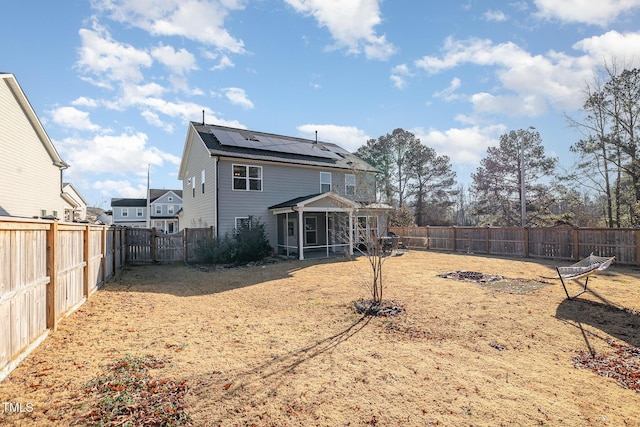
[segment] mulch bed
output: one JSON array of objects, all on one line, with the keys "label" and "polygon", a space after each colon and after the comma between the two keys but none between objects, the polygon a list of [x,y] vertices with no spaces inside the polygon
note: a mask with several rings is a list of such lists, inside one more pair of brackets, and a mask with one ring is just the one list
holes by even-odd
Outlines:
[{"label": "mulch bed", "polygon": [[439,277],[456,280],[474,282],[486,287],[502,292],[516,294],[527,294],[553,284],[546,281],[532,279],[514,278],[509,278],[499,275],[492,275],[473,271],[459,270],[437,275]]}]

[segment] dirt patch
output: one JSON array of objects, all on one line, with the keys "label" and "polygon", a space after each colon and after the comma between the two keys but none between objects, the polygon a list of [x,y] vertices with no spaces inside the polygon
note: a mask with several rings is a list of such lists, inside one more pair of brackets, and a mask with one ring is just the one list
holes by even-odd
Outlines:
[{"label": "dirt patch", "polygon": [[404,310],[396,316],[366,316],[355,312],[352,301],[369,298],[364,285],[370,270],[364,258],[294,261],[218,270],[179,265],[128,267],[122,276],[95,293],[81,308],[69,317],[0,384],[0,400],[31,410],[22,412],[0,409],[0,425],[67,426],[84,419],[108,397],[115,400],[116,394],[92,388],[97,379],[115,379],[114,367],[124,360],[162,360],[136,372],[146,385],[154,380],[171,386],[164,390],[145,385],[149,405],[163,394],[184,410],[184,423],[200,426],[492,425],[639,426],[640,393],[584,368],[576,369],[574,358],[586,350],[590,355],[613,355],[611,343],[637,348],[640,344],[640,273],[617,265],[590,279],[590,291],[569,302],[558,282],[527,293],[503,292],[486,285],[437,277],[444,271],[484,271],[490,275],[536,279],[553,274],[552,263],[411,251],[385,261],[383,299],[399,303]]}]

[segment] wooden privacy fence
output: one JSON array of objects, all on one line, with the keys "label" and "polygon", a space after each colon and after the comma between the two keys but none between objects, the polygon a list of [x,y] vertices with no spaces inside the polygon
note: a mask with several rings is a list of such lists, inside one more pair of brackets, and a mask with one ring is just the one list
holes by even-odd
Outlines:
[{"label": "wooden privacy fence", "polygon": [[586,257],[592,253],[599,256],[615,256],[618,264],[640,265],[640,229],[620,228],[533,228],[511,227],[439,227],[389,227],[391,231],[401,236],[404,244],[411,248],[439,250],[455,252],[507,256],[557,259],[571,261],[577,261]]},{"label": "wooden privacy fence", "polygon": [[83,224],[61,223],[49,220],[25,220],[0,217],[0,382],[26,354],[44,340],[49,330],[55,330],[60,319],[80,306],[90,295],[118,272],[124,266],[124,228]]},{"label": "wooden privacy fence", "polygon": [[186,228],[176,233],[170,234],[158,233],[155,228],[150,229],[136,228],[128,228],[126,231],[126,262],[130,264],[147,264],[157,262],[190,262],[196,260],[197,249],[200,245],[205,244],[213,238],[214,230],[211,226],[210,228]]}]

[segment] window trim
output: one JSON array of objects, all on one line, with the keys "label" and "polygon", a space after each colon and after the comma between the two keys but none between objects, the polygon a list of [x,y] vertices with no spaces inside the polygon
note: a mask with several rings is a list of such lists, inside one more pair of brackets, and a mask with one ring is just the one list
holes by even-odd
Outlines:
[{"label": "window trim", "polygon": [[121,210],[121,217],[129,217],[129,213],[128,208],[124,207],[122,207]]},{"label": "window trim", "polygon": [[242,228],[242,223],[238,224],[239,219],[240,221],[244,220],[247,221],[247,226],[250,230],[251,226],[250,217],[248,216],[243,216],[239,217],[234,217],[234,229],[236,232],[240,229]]},{"label": "window trim", "polygon": [[[232,176],[231,183],[232,191],[251,191],[262,192],[264,189],[264,181],[263,166],[247,164],[233,163],[231,168]],[[245,176],[236,177],[234,172],[236,167],[245,167]],[[255,168],[259,170],[259,178],[250,178],[250,168]],[[245,184],[245,188],[235,188],[236,179],[241,179],[244,178]],[[256,181],[260,183],[260,190],[252,189],[250,185],[252,181]]]},{"label": "window trim", "polygon": [[144,208],[136,208],[136,217],[143,217],[144,215]]},{"label": "window trim", "polygon": [[[345,174],[345,195],[350,196],[355,196],[356,192],[356,178],[355,174]],[[348,177],[353,177],[352,180],[353,180],[353,184],[348,184]],[[353,187],[352,193],[349,193],[348,189],[349,187]]]},{"label": "window trim", "polygon": [[[320,192],[323,193],[332,191],[332,176],[331,172],[320,172]],[[325,191],[323,189],[323,185],[328,185],[329,189]],[[328,176],[328,183],[327,183],[323,181],[323,177],[325,177]]]},{"label": "window trim", "polygon": [[[154,214],[157,215],[161,215],[162,213],[162,206],[158,204],[155,204],[154,207]],[[159,209],[159,213],[158,211]]]}]

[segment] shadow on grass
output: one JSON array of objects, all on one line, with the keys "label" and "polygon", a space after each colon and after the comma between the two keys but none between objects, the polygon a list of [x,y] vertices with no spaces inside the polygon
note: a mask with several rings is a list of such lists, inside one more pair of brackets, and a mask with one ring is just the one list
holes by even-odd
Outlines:
[{"label": "shadow on grass", "polygon": [[283,260],[271,263],[256,265],[225,268],[219,267],[177,263],[169,264],[158,264],[135,266],[126,266],[117,278],[108,282],[101,288],[101,292],[131,292],[168,294],[181,297],[209,295],[247,287],[274,280],[286,279],[292,277],[297,271],[322,264],[347,262],[353,260],[346,257],[301,260]]},{"label": "shadow on grass", "polygon": [[558,307],[556,311],[556,317],[576,327],[581,331],[589,351],[593,354],[593,350],[588,337],[604,338],[585,330],[583,325],[588,325],[622,341],[634,347],[640,347],[640,313],[617,305],[592,290],[587,291],[601,301],[595,301],[579,298],[572,300],[564,300]]},{"label": "shadow on grass", "polygon": [[261,379],[266,379],[274,376],[292,372],[295,368],[335,348],[348,340],[366,327],[373,317],[365,314],[344,330],[333,335],[316,342],[315,343],[266,362],[250,371],[246,374],[259,374]]}]

